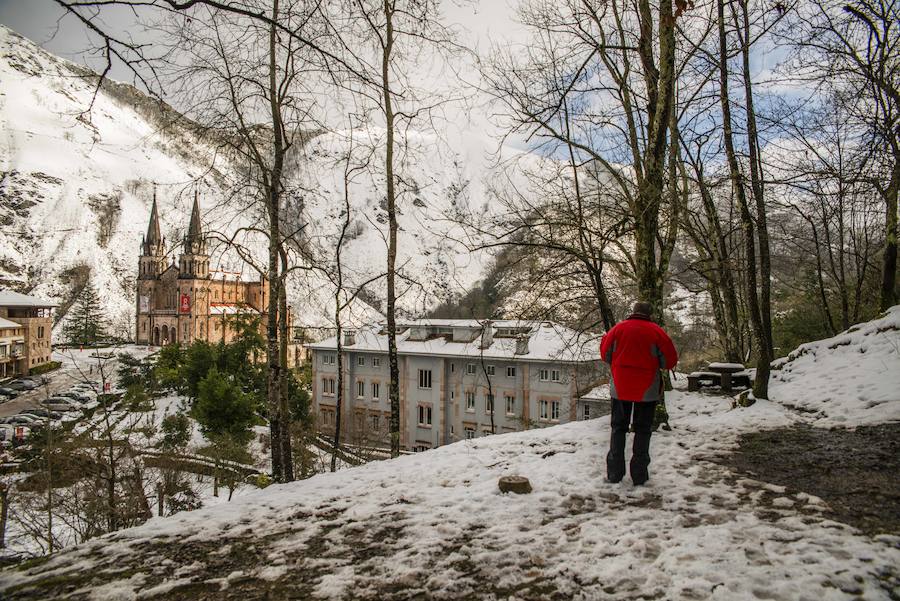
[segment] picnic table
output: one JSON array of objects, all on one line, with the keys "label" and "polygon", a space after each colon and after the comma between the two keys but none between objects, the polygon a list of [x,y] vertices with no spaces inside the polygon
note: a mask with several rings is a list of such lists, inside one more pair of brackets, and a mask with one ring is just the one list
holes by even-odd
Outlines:
[{"label": "picnic table", "polygon": [[752,381],[752,374],[743,364],[720,362],[713,362],[708,365],[706,370],[693,372],[688,377],[688,391],[697,391],[706,386],[718,386],[725,392],[733,392],[736,388],[741,390],[750,388]]}]

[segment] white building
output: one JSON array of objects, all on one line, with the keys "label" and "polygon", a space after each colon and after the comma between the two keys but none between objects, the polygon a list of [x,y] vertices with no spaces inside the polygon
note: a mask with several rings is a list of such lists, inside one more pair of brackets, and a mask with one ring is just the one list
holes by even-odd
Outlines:
[{"label": "white building", "polygon": [[[579,418],[578,399],[600,381],[603,373],[599,359],[599,340],[549,322],[450,320],[418,320],[398,324],[397,340],[400,377],[401,447],[412,450],[424,450],[466,438],[516,431],[571,421]],[[382,446],[388,443],[390,411],[388,396],[390,383],[385,325],[345,332],[342,344],[343,399],[341,411],[344,439],[350,443]],[[313,407],[322,432],[333,432],[336,415],[338,357],[336,336],[307,346],[312,353]]]}]

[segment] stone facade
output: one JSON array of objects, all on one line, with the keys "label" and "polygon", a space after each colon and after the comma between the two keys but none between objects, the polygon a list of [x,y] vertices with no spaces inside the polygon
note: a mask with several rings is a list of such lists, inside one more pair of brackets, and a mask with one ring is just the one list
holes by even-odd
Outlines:
[{"label": "stone facade", "polygon": [[159,346],[176,342],[187,345],[196,340],[231,342],[235,335],[234,320],[241,314],[260,316],[264,327],[269,299],[269,284],[263,277],[258,281],[243,281],[239,274],[210,270],[205,237],[201,227],[198,199],[195,195],[188,232],[184,239],[178,263],[169,263],[160,229],[155,196],[147,234],[142,240],[137,287],[136,310],[136,341],[140,344]]}]

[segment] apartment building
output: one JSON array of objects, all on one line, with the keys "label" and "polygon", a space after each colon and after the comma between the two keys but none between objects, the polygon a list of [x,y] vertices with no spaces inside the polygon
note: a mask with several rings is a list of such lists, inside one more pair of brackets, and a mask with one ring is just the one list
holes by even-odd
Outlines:
[{"label": "apartment building", "polygon": [[[397,339],[400,376],[401,446],[410,450],[424,450],[459,440],[568,422],[579,418],[578,399],[603,379],[597,340],[551,322],[452,320],[417,320],[397,325]],[[332,432],[335,423],[339,363],[343,377],[342,428],[349,443],[376,446],[387,445],[390,419],[387,333],[384,325],[344,333],[339,362],[336,336],[307,346],[312,354],[313,404],[322,432]]]},{"label": "apartment building", "polygon": [[53,324],[52,310],[57,306],[55,303],[9,290],[0,290],[0,377],[27,375],[31,368],[41,365],[51,360],[51,336]]}]

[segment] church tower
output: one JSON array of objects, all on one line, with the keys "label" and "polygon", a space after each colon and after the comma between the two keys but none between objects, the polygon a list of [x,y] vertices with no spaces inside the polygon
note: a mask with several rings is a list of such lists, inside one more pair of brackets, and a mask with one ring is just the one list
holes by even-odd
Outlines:
[{"label": "church tower", "polygon": [[183,241],[183,252],[180,258],[179,269],[179,279],[209,279],[209,258],[206,247],[206,241],[201,228],[199,207],[197,194],[195,190],[194,200],[188,232]]},{"label": "church tower", "polygon": [[142,238],[141,253],[139,260],[139,274],[138,279],[145,280],[155,280],[166,268],[165,249],[164,240],[161,235],[155,189],[154,190],[153,201],[147,234]]}]

